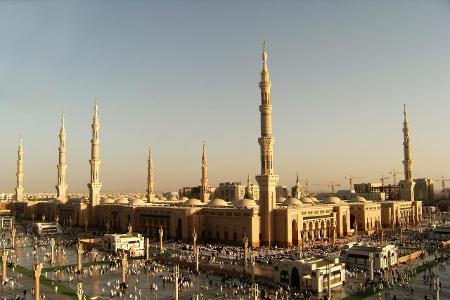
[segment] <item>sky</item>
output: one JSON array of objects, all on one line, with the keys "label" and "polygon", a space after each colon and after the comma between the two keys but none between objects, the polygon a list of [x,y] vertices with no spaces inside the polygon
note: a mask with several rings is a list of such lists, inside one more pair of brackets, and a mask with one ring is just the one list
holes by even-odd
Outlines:
[{"label": "sky", "polygon": [[18,136],[23,135],[24,151],[24,186],[26,192],[55,192],[58,137],[61,113],[66,115],[67,145],[67,172],[69,192],[88,192],[91,126],[95,96],[99,105],[101,166],[100,177],[105,192],[145,192],[146,185],[147,150],[152,147],[156,191],[161,192],[200,184],[201,150],[203,138],[207,141],[210,185],[228,181],[243,181],[259,173],[259,73],[261,69],[261,42],[266,39],[272,90],[275,173],[280,175],[280,185],[293,186],[298,171],[302,180],[308,177],[312,190],[327,190],[326,185],[332,180],[347,187],[345,175],[363,176],[359,181],[375,181],[393,169],[402,170],[402,104],[407,104],[410,121],[414,177],[450,177],[450,1],[350,1],[39,1],[0,1],[0,192],[14,192]]}]

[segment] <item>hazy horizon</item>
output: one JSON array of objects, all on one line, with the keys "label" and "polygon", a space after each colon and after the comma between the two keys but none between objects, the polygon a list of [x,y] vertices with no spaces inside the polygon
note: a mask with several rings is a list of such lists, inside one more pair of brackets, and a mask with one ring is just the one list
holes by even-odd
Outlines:
[{"label": "hazy horizon", "polygon": [[[269,70],[272,83],[273,131],[276,141],[274,148],[274,166],[280,185],[293,186],[298,171],[302,180],[308,177],[311,190],[328,191],[327,186],[313,186],[333,181],[347,187],[346,175],[365,176],[357,182],[375,181],[393,169],[403,172],[402,123],[403,104],[407,105],[411,130],[414,178],[450,178],[450,120],[450,4],[446,1],[373,1],[270,2],[266,1],[230,2],[177,1],[171,2],[121,1],[57,2],[2,1],[0,5],[0,32],[3,40],[0,49],[0,103],[3,113],[0,121],[2,141],[1,156],[0,192],[14,192],[18,138],[22,133],[24,148],[24,192],[55,192],[61,112],[65,113],[67,136],[67,192],[88,192],[91,127],[94,99],[98,97],[100,125],[100,180],[103,184],[102,192],[144,192],[146,188],[148,146],[152,147],[156,192],[178,190],[179,186],[200,186],[201,149],[203,139],[207,140],[209,180],[211,187],[226,181],[246,181],[248,172],[255,184],[254,175],[259,173],[260,98],[258,85],[261,66],[261,41],[267,40]],[[436,191],[441,185],[435,182]]]}]

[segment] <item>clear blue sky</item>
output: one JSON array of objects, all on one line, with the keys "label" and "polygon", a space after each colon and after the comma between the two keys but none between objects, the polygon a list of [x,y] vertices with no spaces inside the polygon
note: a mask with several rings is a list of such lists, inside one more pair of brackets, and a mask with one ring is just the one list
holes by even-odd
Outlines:
[{"label": "clear blue sky", "polygon": [[163,191],[200,183],[200,154],[203,137],[208,141],[210,183],[214,185],[223,181],[244,181],[248,172],[253,176],[259,171],[259,88],[261,41],[267,40],[271,76],[275,146],[275,172],[280,175],[280,184],[292,186],[297,171],[313,183],[327,183],[330,179],[344,184],[346,174],[365,176],[365,180],[374,180],[394,168],[402,169],[402,104],[407,103],[411,122],[415,177],[450,177],[450,5],[448,1],[348,1],[0,1],[0,56],[1,158],[0,191],[12,192],[15,185],[17,136],[22,132],[25,152],[25,191],[55,191],[58,133],[61,112],[66,112],[69,191],[87,191],[93,99],[98,97],[101,126],[101,177],[104,191],[144,191],[146,179],[146,155],[149,144],[153,150],[156,191]]}]

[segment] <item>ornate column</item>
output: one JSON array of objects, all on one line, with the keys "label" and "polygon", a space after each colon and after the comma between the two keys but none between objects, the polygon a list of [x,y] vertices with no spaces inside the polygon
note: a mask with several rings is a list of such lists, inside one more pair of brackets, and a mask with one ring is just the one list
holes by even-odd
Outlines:
[{"label": "ornate column", "polygon": [[149,260],[150,258],[149,252],[150,248],[149,238],[144,239],[146,240],[146,260]]},{"label": "ornate column", "polygon": [[83,288],[83,283],[80,281],[78,281],[76,289],[77,298],[78,300],[82,300],[83,298],[84,293]]},{"label": "ornate column", "polygon": [[42,263],[40,263],[36,261],[33,265],[33,270],[34,288],[35,292],[34,295],[34,299],[37,300],[41,300],[40,293],[40,279],[42,267]]}]

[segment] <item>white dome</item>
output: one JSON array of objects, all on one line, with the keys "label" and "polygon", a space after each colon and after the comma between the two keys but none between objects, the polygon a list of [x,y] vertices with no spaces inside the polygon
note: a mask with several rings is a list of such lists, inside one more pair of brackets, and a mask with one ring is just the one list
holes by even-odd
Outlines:
[{"label": "white dome", "polygon": [[172,196],[168,199],[171,201],[178,201],[178,198],[174,196]]},{"label": "white dome", "polygon": [[242,199],[235,202],[235,207],[242,208],[247,208],[258,207],[257,202],[256,204],[255,200],[249,199]]},{"label": "white dome", "polygon": [[331,196],[329,197],[323,201],[323,203],[328,204],[338,204],[342,202],[342,200],[337,197],[333,196]]},{"label": "white dome", "polygon": [[282,204],[286,206],[298,206],[302,205],[302,203],[299,199],[295,198],[291,197],[293,198],[290,198],[284,201]]},{"label": "white dome", "polygon": [[360,202],[362,203],[367,201],[364,197],[360,196],[355,196],[357,197],[353,197],[351,201],[354,202]]},{"label": "white dome", "polygon": [[133,198],[135,199],[130,199],[129,202],[130,204],[135,205],[141,205],[146,203],[146,200],[144,200],[141,198]]},{"label": "white dome", "polygon": [[313,204],[314,202],[312,199],[305,196],[303,197],[301,197],[300,201],[304,204]]},{"label": "white dome", "polygon": [[116,200],[115,201],[116,204],[128,204],[129,202],[128,198],[124,196],[121,197]]},{"label": "white dome", "polygon": [[209,201],[207,204],[207,206],[229,206],[229,205],[225,200],[221,199],[216,199]]},{"label": "white dome", "polygon": [[183,206],[200,206],[204,205],[201,201],[201,200],[193,198],[191,199],[190,199],[186,201],[181,204]]},{"label": "white dome", "polygon": [[320,201],[315,197],[309,197],[314,203],[318,203]]},{"label": "white dome", "polygon": [[277,200],[277,202],[282,203],[286,201],[286,198],[284,197],[279,197]]},{"label": "white dome", "polygon": [[179,200],[184,201],[189,200],[189,198],[184,196]]},{"label": "white dome", "polygon": [[104,197],[104,199],[103,197],[100,201],[100,204],[113,204],[115,201],[113,199]]}]

